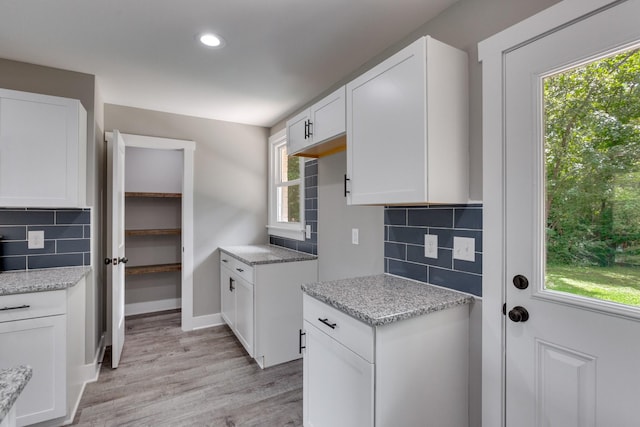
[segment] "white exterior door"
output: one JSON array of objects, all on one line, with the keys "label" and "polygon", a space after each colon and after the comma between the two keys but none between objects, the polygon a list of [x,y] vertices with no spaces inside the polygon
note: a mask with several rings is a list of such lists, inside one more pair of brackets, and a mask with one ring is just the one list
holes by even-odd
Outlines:
[{"label": "white exterior door", "polygon": [[109,194],[110,206],[111,243],[110,247],[111,255],[111,263],[107,266],[107,270],[110,274],[111,294],[111,322],[112,368],[118,367],[125,339],[125,265],[126,261],[125,254],[124,213],[124,199],[125,143],[119,131],[114,130],[108,151]]},{"label": "white exterior door", "polygon": [[[528,43],[504,55],[505,83],[505,131],[504,152],[505,224],[504,271],[506,310],[504,331],[506,353],[505,376],[506,426],[636,426],[640,423],[637,410],[640,394],[640,308],[593,299],[547,289],[545,285],[546,258],[545,168],[543,83],[545,78],[625,49],[636,47],[640,42],[640,2],[631,0],[601,11]],[[518,275],[526,276],[529,286],[521,290],[513,283]],[[529,313],[527,319],[517,307],[523,307]]]}]

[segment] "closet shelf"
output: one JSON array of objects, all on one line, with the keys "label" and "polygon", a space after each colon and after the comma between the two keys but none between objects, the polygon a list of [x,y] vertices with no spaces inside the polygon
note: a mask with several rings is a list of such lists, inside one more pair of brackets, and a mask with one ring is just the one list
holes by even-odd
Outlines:
[{"label": "closet shelf", "polygon": [[181,263],[175,263],[171,264],[162,264],[141,266],[137,266],[125,267],[126,275],[132,275],[145,274],[167,272],[173,272],[181,270]]},{"label": "closet shelf", "polygon": [[135,197],[140,198],[181,198],[183,194],[179,193],[172,193],[150,192],[125,192],[125,197],[131,198]]},{"label": "closet shelf", "polygon": [[125,230],[125,236],[149,236],[170,235],[181,235],[181,228],[173,228],[171,229],[133,229]]}]

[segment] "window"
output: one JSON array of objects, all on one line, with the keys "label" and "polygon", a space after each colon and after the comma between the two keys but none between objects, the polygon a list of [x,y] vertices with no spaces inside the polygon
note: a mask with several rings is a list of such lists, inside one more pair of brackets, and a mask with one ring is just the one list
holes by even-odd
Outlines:
[{"label": "window", "polygon": [[268,229],[270,235],[300,240],[304,240],[304,159],[299,157],[287,155],[286,131],[284,130],[269,138],[270,159],[269,170],[269,222]]},{"label": "window", "polygon": [[636,47],[545,77],[544,84],[546,199],[546,289],[555,292],[563,292],[633,306],[640,307],[640,89],[640,48]]}]

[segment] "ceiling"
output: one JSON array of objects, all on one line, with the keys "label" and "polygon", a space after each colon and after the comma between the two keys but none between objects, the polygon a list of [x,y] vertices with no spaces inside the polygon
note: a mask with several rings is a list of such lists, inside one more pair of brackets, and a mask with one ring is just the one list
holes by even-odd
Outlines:
[{"label": "ceiling", "polygon": [[[107,0],[0,0],[0,57],[96,75],[103,100],[108,103],[269,127],[290,114],[371,59],[453,4],[455,0]],[[205,48],[197,40],[197,36],[206,31],[216,32],[226,40],[224,49]]]}]

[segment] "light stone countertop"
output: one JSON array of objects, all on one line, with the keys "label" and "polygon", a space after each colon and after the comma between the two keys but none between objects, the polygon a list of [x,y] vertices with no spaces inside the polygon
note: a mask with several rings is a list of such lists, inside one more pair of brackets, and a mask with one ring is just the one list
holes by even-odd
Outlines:
[{"label": "light stone countertop", "polygon": [[32,368],[28,366],[25,365],[14,368],[4,369],[0,370],[0,421],[1,423],[10,410],[32,376]]},{"label": "light stone countertop", "polygon": [[0,296],[5,295],[28,293],[66,289],[75,285],[86,275],[91,271],[91,267],[86,266],[82,267],[70,267],[52,268],[23,271],[12,271],[0,273]]},{"label": "light stone countertop", "polygon": [[305,293],[338,309],[355,318],[372,326],[379,326],[465,304],[469,304],[475,299],[470,295],[424,283],[385,274],[361,277],[332,281],[303,284],[302,288]]},{"label": "light stone countertop", "polygon": [[317,259],[317,256],[272,245],[248,245],[244,246],[235,246],[219,247],[221,251],[249,265],[267,264],[313,260]]}]

